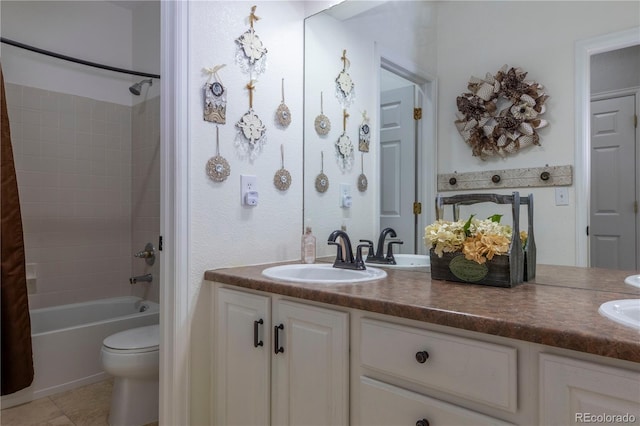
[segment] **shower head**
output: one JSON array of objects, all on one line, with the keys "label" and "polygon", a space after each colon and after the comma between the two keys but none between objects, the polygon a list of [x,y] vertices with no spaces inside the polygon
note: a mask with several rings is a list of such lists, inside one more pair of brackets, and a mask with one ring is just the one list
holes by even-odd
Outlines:
[{"label": "shower head", "polygon": [[143,84],[148,82],[150,87],[153,84],[152,79],[148,79],[140,82],[136,83],[129,87],[130,92],[138,97],[141,93],[141,89]]}]

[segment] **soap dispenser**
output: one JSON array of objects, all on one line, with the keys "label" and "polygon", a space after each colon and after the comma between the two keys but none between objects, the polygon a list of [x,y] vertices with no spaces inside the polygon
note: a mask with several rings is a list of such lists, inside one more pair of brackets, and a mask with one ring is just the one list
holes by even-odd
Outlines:
[{"label": "soap dispenser", "polygon": [[311,226],[307,225],[305,231],[302,237],[301,246],[301,257],[302,263],[309,264],[315,263],[316,259],[316,237],[312,233]]}]

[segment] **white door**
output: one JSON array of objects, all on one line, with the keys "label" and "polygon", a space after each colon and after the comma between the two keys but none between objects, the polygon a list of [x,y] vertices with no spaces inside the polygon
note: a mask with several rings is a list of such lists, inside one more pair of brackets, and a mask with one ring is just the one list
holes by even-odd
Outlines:
[{"label": "white door", "polygon": [[413,212],[413,204],[416,199],[415,174],[416,153],[415,148],[415,123],[413,115],[414,107],[414,86],[405,87],[386,91],[381,93],[380,117],[380,155],[381,159],[380,190],[380,224],[381,230],[389,226],[395,230],[398,238],[404,241],[403,245],[394,247],[394,252],[407,253],[414,253],[416,237],[416,218]]},{"label": "white door", "polygon": [[272,393],[272,425],[315,425],[320,426],[347,425],[349,421],[349,366],[348,317],[346,313],[288,301],[276,301],[273,306],[273,333],[276,327],[283,326],[278,331],[278,353],[273,352]]},{"label": "white door", "polygon": [[270,410],[270,380],[271,362],[270,351],[271,347],[270,320],[270,298],[223,288],[217,290],[215,321],[216,336],[214,350],[215,379],[214,396],[214,424],[223,426],[232,425],[244,426],[269,424]]},{"label": "white door", "polygon": [[635,113],[635,95],[591,101],[591,188],[590,201],[591,205],[589,230],[590,238],[590,266],[595,267],[629,270],[638,269],[638,255],[636,245],[636,177],[637,169],[634,119]]}]

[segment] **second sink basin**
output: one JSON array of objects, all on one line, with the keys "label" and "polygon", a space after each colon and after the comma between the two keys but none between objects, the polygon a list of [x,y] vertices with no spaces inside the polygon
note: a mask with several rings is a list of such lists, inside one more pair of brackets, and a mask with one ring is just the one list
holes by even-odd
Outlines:
[{"label": "second sink basin", "polygon": [[355,270],[335,268],[330,264],[291,264],[267,268],[262,271],[262,275],[272,279],[303,283],[343,284],[346,283],[357,283],[375,280],[385,278],[387,275],[385,271],[377,268],[369,267],[365,270]]},{"label": "second sink basin", "polygon": [[430,260],[429,256],[425,255],[411,254],[393,254],[396,261],[395,265],[391,264],[387,264],[367,263],[367,265],[374,265],[377,267],[395,269],[424,269],[428,270],[430,267]]},{"label": "second sink basin", "polygon": [[619,300],[615,300],[603,303],[598,310],[600,314],[620,324],[640,330],[640,299],[623,299]]}]

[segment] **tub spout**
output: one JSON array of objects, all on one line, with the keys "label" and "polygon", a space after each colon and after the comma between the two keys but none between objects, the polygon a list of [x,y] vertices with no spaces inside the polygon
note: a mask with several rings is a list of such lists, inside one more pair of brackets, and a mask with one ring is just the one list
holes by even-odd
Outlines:
[{"label": "tub spout", "polygon": [[135,284],[139,282],[147,282],[151,283],[153,279],[151,274],[145,274],[138,276],[130,277],[129,282],[130,280],[130,284]]}]

